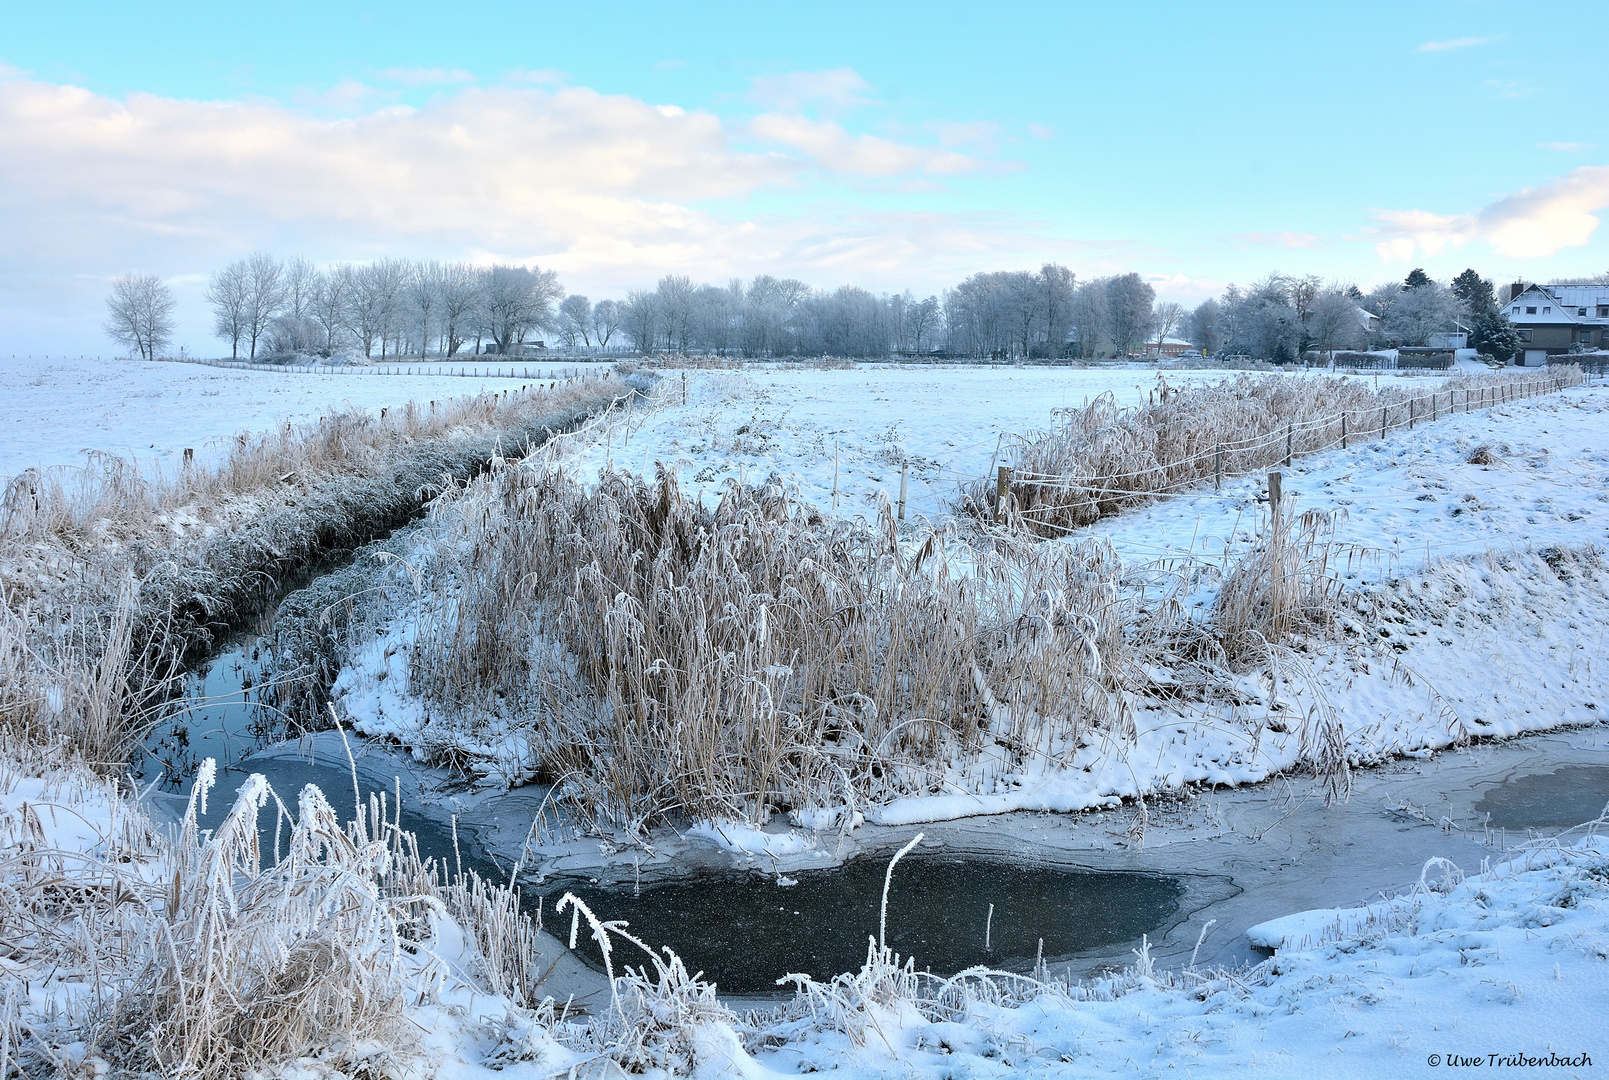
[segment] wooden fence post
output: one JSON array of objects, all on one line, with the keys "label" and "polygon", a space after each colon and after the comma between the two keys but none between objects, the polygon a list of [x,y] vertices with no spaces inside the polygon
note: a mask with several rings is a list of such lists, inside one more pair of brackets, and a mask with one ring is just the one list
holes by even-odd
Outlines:
[{"label": "wooden fence post", "polygon": [[908,466],[908,461],[902,461],[901,469],[900,488],[898,507],[898,522],[904,522],[906,510]]},{"label": "wooden fence post", "polygon": [[1282,496],[1282,475],[1279,471],[1269,472],[1267,477],[1270,509],[1272,513],[1276,513]]},{"label": "wooden fence post", "polygon": [[1414,430],[1415,422],[1415,403],[1416,399],[1410,398],[1409,404],[1410,408],[1409,425],[1410,431]]},{"label": "wooden fence post", "polygon": [[1387,425],[1387,406],[1383,406],[1381,413],[1381,438],[1384,439],[1386,437],[1388,428]]},{"label": "wooden fence post", "polygon": [[1287,424],[1287,443],[1285,459],[1285,465],[1289,467],[1292,459],[1293,441],[1293,424]]},{"label": "wooden fence post", "polygon": [[1221,443],[1216,444],[1215,459],[1215,491],[1221,490],[1223,455],[1223,447]]},{"label": "wooden fence post", "polygon": [[833,504],[833,512],[835,516],[838,512],[839,492],[839,459],[840,451],[839,444],[835,441],[834,462],[834,475],[832,496]]},{"label": "wooden fence post", "polygon": [[1010,495],[1011,475],[1011,467],[1002,464],[998,467],[997,478],[997,494],[995,519],[997,523],[1005,520],[1006,505]]},{"label": "wooden fence post", "polygon": [[1347,427],[1347,413],[1343,412],[1341,416],[1341,446],[1343,450],[1347,449],[1348,442]]}]

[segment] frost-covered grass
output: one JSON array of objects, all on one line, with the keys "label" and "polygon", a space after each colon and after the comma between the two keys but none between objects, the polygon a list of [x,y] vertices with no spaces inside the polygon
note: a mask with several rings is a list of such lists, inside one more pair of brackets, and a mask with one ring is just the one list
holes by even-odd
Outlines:
[{"label": "frost-covered grass", "polygon": [[109,359],[0,357],[0,481],[31,469],[83,466],[94,452],[135,459],[147,467],[177,464],[188,447],[208,465],[229,453],[239,432],[262,433],[291,422],[299,425],[333,411],[362,411],[376,416],[381,409],[499,392],[523,382],[564,380],[567,373],[607,371],[608,364],[530,364],[530,379],[459,377],[461,369],[487,368],[487,361],[403,366],[414,375],[375,374],[376,368],[352,367],[328,375],[276,370],[243,371],[186,363]]},{"label": "frost-covered grass", "polygon": [[0,689],[0,722],[22,737],[67,737],[85,758],[111,770],[120,767],[150,703],[171,681],[183,656],[256,611],[273,595],[277,581],[327,550],[349,548],[405,521],[431,493],[473,475],[501,455],[516,454],[631,393],[614,378],[582,378],[554,386],[519,388],[390,411],[329,413],[317,421],[238,436],[226,458],[153,473],[122,457],[98,456],[83,470],[26,471],[10,480],[0,497],[0,663],[8,678]]},{"label": "frost-covered grass", "polygon": [[1386,435],[1392,430],[1432,422],[1440,417],[1512,402],[1582,384],[1585,375],[1573,365],[1539,374],[1460,375],[1425,386],[1402,385],[1400,379],[1379,390],[1358,379],[1245,376],[1215,384],[1173,388],[1160,376],[1156,392],[1139,408],[1120,407],[1115,398],[1103,397],[1086,407],[1058,409],[1051,430],[1014,437],[1002,452],[1012,464],[1010,503],[1001,508],[993,477],[970,484],[962,504],[973,513],[999,516],[1003,508],[1012,522],[1041,535],[1055,537],[1194,484],[1274,467],[1288,459]]},{"label": "frost-covered grass", "polygon": [[[827,1070],[850,1078],[1116,1074],[1417,1075],[1430,1055],[1568,1057],[1562,1075],[1590,1075],[1579,1055],[1601,1056],[1609,999],[1609,845],[1593,834],[1604,819],[1560,840],[1536,841],[1476,874],[1433,859],[1411,891],[1361,908],[1302,912],[1251,928],[1250,938],[1275,954],[1253,968],[1162,970],[1143,941],[1128,967],[1087,981],[973,970],[939,978],[873,940],[862,968],[820,983],[795,975],[795,996],[777,1011],[737,1015],[680,959],[566,899],[558,913],[573,939],[585,931],[611,947],[609,994],[586,1014],[543,994],[530,951],[506,946],[520,917],[505,890],[443,886],[440,868],[423,865],[378,799],[346,825],[316,787],[285,808],[260,777],[245,786],[217,832],[197,833],[193,813],[175,834],[157,830],[114,784],[36,756],[0,766],[0,931],[0,1065],[36,1074],[190,1077],[545,1077],[621,1070],[646,1076],[765,1077]],[[271,845],[257,846],[256,818],[265,809],[278,819]]]},{"label": "frost-covered grass", "polygon": [[715,508],[689,500],[667,473],[652,485],[612,472],[592,491],[538,461],[499,471],[438,508],[434,552],[422,562],[405,681],[422,706],[387,717],[365,711],[362,731],[395,734],[431,756],[487,759],[506,779],[563,778],[566,798],[589,819],[632,830],[669,819],[763,821],[777,809],[805,817],[853,816],[864,803],[931,788],[930,773],[975,758],[984,743],[1062,757],[1092,738],[1122,738],[1118,689],[1129,661],[1113,565],[1101,546],[1032,546],[1002,538],[998,546],[953,550],[937,532],[908,552],[886,503],[876,523],[824,518],[774,485],[731,486]]}]

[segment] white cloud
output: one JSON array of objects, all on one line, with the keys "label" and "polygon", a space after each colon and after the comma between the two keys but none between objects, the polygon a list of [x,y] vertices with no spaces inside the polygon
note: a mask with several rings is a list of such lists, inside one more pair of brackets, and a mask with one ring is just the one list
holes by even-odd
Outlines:
[{"label": "white cloud", "polygon": [[857,72],[849,67],[817,72],[795,72],[755,77],[751,80],[750,99],[769,108],[786,112],[799,112],[807,106],[818,105],[833,113],[842,113],[861,106],[875,104],[874,100],[863,95],[872,88]]},{"label": "white cloud", "polygon": [[1541,142],[1536,144],[1538,148],[1566,153],[1578,153],[1590,148],[1592,144],[1581,142]]},{"label": "white cloud", "polygon": [[1548,257],[1564,248],[1586,245],[1600,222],[1596,213],[1609,206],[1609,166],[1586,166],[1549,183],[1506,196],[1469,215],[1442,215],[1421,210],[1376,212],[1373,232],[1383,238],[1376,244],[1377,253],[1386,261],[1408,261],[1419,251],[1430,255],[1474,241],[1490,245],[1496,254],[1516,258]]},{"label": "white cloud", "polygon": [[853,135],[835,122],[814,120],[796,115],[769,113],[752,118],[747,129],[760,140],[792,148],[803,153],[811,163],[830,172],[866,177],[887,178],[916,173],[950,175],[976,170],[980,164],[976,159],[952,150],[909,144],[865,134]]},{"label": "white cloud", "polygon": [[1037,139],[1048,140],[1055,138],[1056,134],[1056,130],[1053,126],[1043,125],[1035,123],[1028,123],[1027,128],[1030,135]]},{"label": "white cloud", "polygon": [[1440,41],[1427,41],[1418,46],[1416,51],[1428,53],[1439,52],[1468,48],[1496,42],[1502,40],[1502,35],[1481,37],[1462,37]]},{"label": "white cloud", "polygon": [[947,147],[972,146],[984,153],[994,153],[999,147],[1001,139],[1000,124],[989,121],[932,121],[923,126],[934,134],[942,145]]},{"label": "white cloud", "polygon": [[[736,200],[780,185],[802,190],[818,170],[890,184],[922,183],[982,166],[977,158],[942,147],[850,133],[834,122],[767,114],[735,131],[713,115],[580,88],[471,87],[451,90],[423,107],[386,105],[335,118],[270,102],[198,102],[138,94],[120,100],[75,87],[0,74],[0,218],[7,222],[0,257],[0,307],[15,311],[23,303],[74,332],[99,324],[100,291],[106,277],[138,268],[170,276],[202,273],[256,248],[330,261],[397,255],[542,261],[578,288],[610,292],[674,270],[714,279],[763,271],[932,288],[978,264],[1060,257],[1078,249],[1012,217],[863,213],[840,205],[765,217],[743,212]],[[364,100],[349,87],[343,101]]]},{"label": "white cloud", "polygon": [[473,83],[477,80],[472,73],[462,69],[429,68],[413,67],[409,68],[389,68],[377,72],[376,76],[383,80],[410,86],[463,84]]}]

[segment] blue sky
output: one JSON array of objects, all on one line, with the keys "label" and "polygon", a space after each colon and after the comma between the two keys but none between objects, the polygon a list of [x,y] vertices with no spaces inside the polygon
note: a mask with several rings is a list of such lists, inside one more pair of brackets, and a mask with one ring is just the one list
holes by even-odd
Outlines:
[{"label": "blue sky", "polygon": [[1609,246],[1596,220],[1609,201],[1609,146],[1595,44],[1606,6],[1576,5],[1541,15],[1499,3],[1343,4],[511,4],[53,5],[0,3],[0,267],[0,352],[105,351],[98,325],[107,278],[134,269],[163,274],[181,293],[181,342],[210,352],[199,286],[214,267],[257,248],[329,262],[399,255],[537,262],[596,299],[680,270],[709,281],[770,271],[814,283],[937,292],[971,271],[1064,262],[1082,277],[1134,269],[1154,281],[1161,296],[1190,302],[1277,269],[1373,284],[1421,264],[1443,279],[1469,264],[1498,279],[1609,271]]}]

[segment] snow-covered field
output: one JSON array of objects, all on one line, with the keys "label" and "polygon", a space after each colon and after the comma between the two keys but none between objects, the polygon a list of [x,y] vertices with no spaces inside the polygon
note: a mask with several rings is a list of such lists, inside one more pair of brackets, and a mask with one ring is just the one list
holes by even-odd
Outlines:
[{"label": "snow-covered field", "polygon": [[[161,463],[193,447],[204,461],[212,448],[242,431],[255,432],[336,409],[370,409],[509,388],[511,379],[463,377],[453,374],[408,375],[378,374],[362,367],[336,374],[227,369],[188,363],[115,360],[24,359],[0,360],[0,480],[29,468],[82,465],[88,452],[97,451]],[[567,363],[541,366],[542,374],[608,366]],[[432,365],[434,371],[459,371]]]},{"label": "snow-covered field", "polygon": [[[830,1071],[844,1077],[1146,1076],[1309,1075],[1369,1078],[1423,1075],[1442,1067],[1530,1068],[1569,1078],[1600,1075],[1609,1052],[1609,846],[1600,836],[1535,844],[1476,874],[1433,859],[1411,892],[1360,908],[1312,910],[1257,925],[1247,936],[1274,955],[1252,969],[1160,969],[1142,945],[1125,971],[1083,983],[959,977],[945,987],[920,983],[878,965],[828,985],[814,984],[782,1012],[738,1017],[697,987],[639,995],[625,982],[618,1000],[595,1003],[594,1027],[520,1009],[478,982],[473,942],[443,913],[403,967],[409,987],[399,1042],[319,1047],[319,1054],[273,1070],[275,1076],[422,1075],[452,1080],[497,1076],[622,1075],[617,1060],[641,1075],[758,1078]],[[38,859],[37,851],[74,854],[58,873],[100,881],[115,872],[148,887],[164,872],[147,824],[88,778],[0,772],[0,854]],[[0,969],[9,986],[0,1020],[0,1054],[16,1047],[14,1018],[54,1045],[51,1056],[72,1075],[103,1075],[108,1069],[73,1026],[94,1015],[85,972],[44,971],[4,956]]]},{"label": "snow-covered field", "polygon": [[[1004,748],[945,774],[942,794],[907,797],[867,809],[867,820],[890,826],[1020,810],[1077,811],[1197,783],[1233,785],[1263,780],[1299,766],[1314,736],[1314,720],[1333,716],[1354,765],[1496,737],[1599,722],[1609,710],[1609,572],[1559,551],[1609,545],[1609,387],[1601,383],[1488,411],[1469,413],[1296,461],[1285,484],[1299,506],[1338,514],[1336,564],[1345,583],[1373,598],[1376,619],[1350,622],[1344,641],[1292,656],[1277,680],[1264,673],[1241,677],[1235,704],[1141,699],[1132,746],[1097,739],[1064,764],[1050,750],[1018,767]],[[606,465],[651,470],[657,460],[680,471],[685,491],[729,477],[778,474],[819,507],[831,506],[835,444],[841,510],[860,513],[881,490],[897,498],[897,462],[904,454],[934,461],[933,477],[912,500],[926,516],[943,517],[961,479],[984,475],[998,438],[962,440],[964,431],[1026,430],[1049,421],[1050,410],[1104,391],[1140,399],[1155,374],[1135,370],[883,370],[696,373],[683,407],[676,375],[665,408],[628,420],[624,415],[561,444],[560,462],[585,478]],[[1171,589],[1180,562],[1220,563],[1255,540],[1261,478],[1247,478],[1169,499],[1096,524],[1083,535],[1111,538],[1136,583],[1150,576]],[[406,689],[412,625],[403,622],[354,657],[336,690],[361,731],[405,740],[428,712]],[[770,834],[734,841],[780,855],[799,848],[799,838]],[[1217,578],[1202,574],[1197,592],[1178,597],[1187,606],[1210,606]],[[1466,460],[1480,445],[1491,448],[1486,464]],[[1169,684],[1181,673],[1159,669],[1152,677]],[[518,732],[487,736],[518,745]],[[982,417],[1000,417],[1001,429],[982,426]]]},{"label": "snow-covered field", "polygon": [[[1276,955],[1250,971],[1161,972],[1140,954],[1128,972],[1089,984],[955,995],[942,1006],[845,984],[772,1019],[736,1018],[713,1003],[641,1013],[647,1046],[666,1048],[660,1063],[707,1077],[758,1077],[832,1070],[844,1077],[1054,1075],[1418,1076],[1444,1067],[1528,1068],[1521,1055],[1551,1076],[1599,1076],[1609,1056],[1609,845],[1576,833],[1560,844],[1541,843],[1491,868],[1427,865],[1422,887],[1363,909],[1303,912],[1252,928],[1250,939]],[[1355,764],[1436,752],[1475,739],[1602,723],[1609,708],[1609,571],[1566,550],[1609,546],[1609,387],[1599,384],[1425,426],[1298,461],[1285,474],[1300,507],[1335,511],[1343,580],[1372,599],[1379,619],[1303,656],[1277,680],[1247,675],[1235,707],[1156,701],[1138,712],[1132,746],[1091,745],[1066,766],[1001,770],[995,762],[951,779],[958,793],[901,799],[867,814],[883,827],[1026,809],[1073,811],[1192,784],[1239,785],[1289,770],[1301,756],[1301,717],[1333,711]],[[1107,392],[1137,403],[1156,379],[1144,369],[919,369],[789,370],[691,371],[683,406],[680,373],[666,371],[661,408],[614,418],[560,444],[559,460],[585,478],[606,465],[676,468],[689,492],[776,473],[817,506],[858,514],[899,493],[900,461],[910,461],[908,517],[943,518],[960,482],[985,475],[1002,435],[1048,426],[1052,410]],[[163,452],[347,402],[364,408],[479,389],[471,378],[263,375],[163,364],[3,372],[0,475],[33,465],[72,463],[82,449]],[[422,1074],[440,1077],[614,1075],[582,1040],[473,987],[456,955],[408,1013],[421,1033]],[[1247,547],[1255,530],[1259,478],[1240,478],[1098,523],[1087,535],[1109,538],[1141,583],[1164,563],[1214,562]],[[69,850],[100,851],[112,817],[95,792],[22,779],[0,787],[0,825],[20,817],[22,800],[57,807],[46,841]],[[403,710],[402,626],[355,661],[343,677],[346,709],[374,728],[376,705]],[[738,845],[785,852],[809,843],[804,829],[734,834]],[[27,1005],[44,1016],[61,993],[29,981]],[[1210,575],[1200,593],[1179,597],[1186,605],[1210,602]],[[21,832],[0,826],[0,859]],[[310,1061],[283,1075],[330,1075]]]}]

